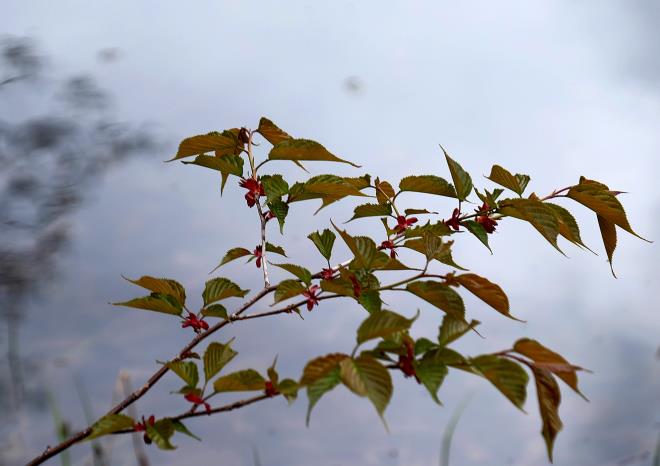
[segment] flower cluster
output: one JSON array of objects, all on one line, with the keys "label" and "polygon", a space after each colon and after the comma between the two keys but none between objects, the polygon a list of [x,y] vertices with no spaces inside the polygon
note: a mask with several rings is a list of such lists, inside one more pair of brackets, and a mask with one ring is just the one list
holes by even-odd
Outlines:
[{"label": "flower cluster", "polygon": [[239,182],[239,186],[248,190],[248,191],[245,195],[245,197],[248,207],[252,208],[258,201],[260,196],[264,196],[265,194],[264,188],[262,183],[258,179],[252,178],[243,179]]},{"label": "flower cluster", "polygon": [[[482,225],[485,231],[490,234],[494,232],[497,225],[497,222],[488,215],[481,215],[477,216],[475,220]],[[482,212],[486,212],[490,210],[490,206],[485,202],[479,209],[475,209],[475,212],[479,213]]]},{"label": "flower cluster", "polygon": [[396,247],[393,241],[389,240],[387,240],[382,242],[380,246],[377,248],[380,250],[389,249],[390,251],[390,258],[394,259],[397,255],[395,248]]},{"label": "flower cluster", "polygon": [[458,231],[460,227],[460,222],[459,218],[460,214],[460,209],[456,208],[453,211],[451,218],[445,221],[445,223],[448,227],[452,228],[456,231]]},{"label": "flower cluster", "polygon": [[415,217],[406,218],[405,216],[401,215],[397,216],[397,224],[394,228],[394,229],[397,233],[401,233],[403,232],[412,225],[418,221],[419,220]]},{"label": "flower cluster", "polygon": [[201,333],[202,330],[208,330],[209,326],[207,322],[202,319],[204,318],[199,318],[193,313],[189,312],[187,317],[184,320],[181,325],[182,328],[190,327],[197,333]]}]

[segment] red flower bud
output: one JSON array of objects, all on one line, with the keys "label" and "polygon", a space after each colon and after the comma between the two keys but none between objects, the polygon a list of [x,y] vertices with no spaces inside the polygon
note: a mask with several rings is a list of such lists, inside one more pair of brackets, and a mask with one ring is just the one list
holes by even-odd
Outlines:
[{"label": "red flower bud", "polygon": [[445,220],[445,224],[449,227],[455,229],[453,230],[458,231],[460,226],[459,215],[460,217],[460,211],[458,208],[454,208],[451,218],[452,219]]},{"label": "red flower bud", "polygon": [[253,252],[254,257],[255,255],[256,260],[256,264],[257,268],[261,268],[263,254],[263,250],[261,245],[258,245]]},{"label": "red flower bud", "polygon": [[273,381],[266,381],[265,384],[265,395],[271,397],[276,395],[280,392],[275,388],[273,383],[271,382]]},{"label": "red flower bud", "polygon": [[[482,225],[485,231],[490,234],[494,232],[497,225],[496,221],[487,215],[481,215],[477,216],[475,220]],[[474,210],[478,213],[490,211],[490,207],[485,201],[482,206],[478,209]]]},{"label": "red flower bud", "polygon": [[153,426],[155,423],[155,418],[152,414],[148,419],[149,420],[145,420],[144,416],[142,416],[142,422],[139,422],[134,424],[134,430],[137,432],[145,432],[147,427],[147,425]]},{"label": "red flower bud", "polygon": [[394,229],[397,233],[401,233],[419,220],[415,217],[406,218],[405,216],[398,215],[400,216],[397,216],[397,224],[394,228]]},{"label": "red flower bud", "polygon": [[361,294],[362,289],[360,284],[356,277],[352,275],[349,277],[353,285],[353,291],[356,298],[359,298]]},{"label": "red flower bud", "polygon": [[332,268],[323,268],[321,272],[321,278],[325,280],[333,280],[334,278],[334,272]]},{"label": "red flower bud", "polygon": [[394,259],[395,258],[397,254],[395,250],[395,246],[393,241],[389,240],[385,241],[384,240],[378,248],[380,250],[386,249],[390,249],[390,258]]}]

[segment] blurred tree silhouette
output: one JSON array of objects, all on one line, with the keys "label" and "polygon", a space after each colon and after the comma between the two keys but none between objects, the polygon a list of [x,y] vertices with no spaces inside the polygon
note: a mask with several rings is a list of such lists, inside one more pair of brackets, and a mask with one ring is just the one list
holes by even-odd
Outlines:
[{"label": "blurred tree silhouette", "polygon": [[[117,162],[144,152],[154,146],[153,135],[144,128],[117,122],[108,111],[112,97],[97,85],[93,76],[80,75],[63,79],[50,75],[46,58],[39,54],[38,46],[31,39],[10,37],[0,43],[0,101],[4,110],[0,112],[0,261],[0,325],[4,327],[6,338],[0,338],[7,351],[0,359],[0,410],[13,416],[23,407],[25,401],[43,406],[45,397],[36,377],[24,378],[24,370],[28,366],[32,375],[37,366],[20,356],[20,325],[32,301],[39,296],[40,286],[45,280],[52,281],[61,254],[72,241],[69,222],[91,185]],[[36,95],[43,96],[49,110],[45,114],[21,116],[20,112],[33,107],[31,100]]]}]

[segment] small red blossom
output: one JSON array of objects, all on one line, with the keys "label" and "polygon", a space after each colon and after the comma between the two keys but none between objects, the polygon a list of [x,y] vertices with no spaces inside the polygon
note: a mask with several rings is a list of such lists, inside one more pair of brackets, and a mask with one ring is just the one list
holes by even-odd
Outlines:
[{"label": "small red blossom", "polygon": [[[481,215],[477,216],[475,220],[482,225],[485,231],[490,234],[494,232],[497,225],[496,221],[487,215]],[[490,207],[485,201],[482,206],[478,209],[474,209],[478,213],[490,211]]]},{"label": "small red blossom", "polygon": [[208,415],[209,413],[210,415],[211,408],[209,404],[210,403],[205,402],[203,398],[199,395],[195,393],[192,392],[185,395],[184,398],[191,403],[193,403],[193,410],[197,408],[197,406],[203,405]]},{"label": "small red blossom", "polygon": [[449,227],[455,229],[453,230],[458,231],[460,226],[459,215],[460,217],[460,211],[458,208],[454,208],[451,218],[452,219],[445,220],[445,224]]},{"label": "small red blossom", "polygon": [[271,397],[276,395],[280,393],[279,392],[275,387],[272,381],[266,381],[265,384],[265,395]]},{"label": "small red blossom", "polygon": [[356,298],[359,298],[361,294],[362,288],[359,282],[355,276],[353,274],[349,277],[353,285],[353,291]]},{"label": "small red blossom", "polygon": [[400,215],[398,216],[397,217],[397,224],[394,228],[394,229],[397,233],[401,233],[419,220],[415,217],[406,218],[405,216]]},{"label": "small red blossom", "polygon": [[199,318],[194,314],[189,312],[188,316],[185,319],[181,326],[182,328],[191,327],[197,333],[201,333],[202,330],[208,330],[209,326],[207,322],[202,319],[204,318]]},{"label": "small red blossom", "polygon": [[386,249],[390,249],[390,258],[394,259],[397,255],[395,248],[394,242],[390,240],[386,240],[388,241],[383,241],[379,247],[377,248],[380,250]]},{"label": "small red blossom", "polygon": [[314,305],[319,305],[319,300],[316,294],[317,290],[319,290],[319,285],[311,285],[307,290],[302,293],[303,296],[307,298],[306,304],[308,311],[311,311]]},{"label": "small red blossom", "polygon": [[275,218],[275,214],[271,211],[269,211],[264,214],[264,221],[267,222],[271,219],[274,218]]},{"label": "small red blossom", "polygon": [[245,197],[248,207],[252,208],[258,201],[260,196],[264,196],[265,194],[264,188],[261,182],[257,179],[251,178],[243,179],[239,182],[239,186],[244,188],[249,191],[245,194]]},{"label": "small red blossom", "polygon": [[321,272],[321,278],[324,280],[333,280],[334,278],[334,272],[332,268],[323,268]]},{"label": "small red blossom", "polygon": [[414,376],[419,383],[420,381],[416,374],[414,363],[415,359],[414,348],[413,342],[409,340],[405,341],[406,350],[407,350],[405,355],[399,355],[399,361],[398,365],[400,369],[406,377]]},{"label": "small red blossom", "polygon": [[134,430],[137,432],[144,432],[146,431],[147,425],[153,426],[155,423],[155,418],[152,414],[146,421],[143,415],[142,418],[142,422],[135,423],[134,426]]},{"label": "small red blossom", "polygon": [[261,268],[262,262],[263,253],[262,246],[258,245],[253,252],[254,257],[255,255],[256,260],[256,264],[257,268]]}]

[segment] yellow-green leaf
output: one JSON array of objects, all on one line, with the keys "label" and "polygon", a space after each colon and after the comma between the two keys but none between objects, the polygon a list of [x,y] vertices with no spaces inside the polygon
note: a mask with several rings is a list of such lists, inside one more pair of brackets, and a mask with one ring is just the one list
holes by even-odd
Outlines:
[{"label": "yellow-green leaf", "polygon": [[391,215],[392,209],[389,204],[363,204],[355,207],[353,216],[348,222],[360,218],[377,216],[382,217]]},{"label": "yellow-green leaf", "polygon": [[342,360],[349,358],[347,354],[336,353],[316,358],[308,362],[303,371],[303,375],[298,386],[306,386],[309,402],[306,419],[306,424],[309,425],[310,416],[313,409],[316,404],[324,394],[331,390],[341,382],[339,365]]},{"label": "yellow-green leaf", "polygon": [[435,402],[441,405],[442,404],[438,397],[437,393],[448,372],[447,366],[443,364],[433,357],[423,357],[417,364],[415,368],[416,375],[424,386],[428,391]]},{"label": "yellow-green leaf", "polygon": [[217,379],[214,383],[215,392],[251,391],[265,390],[265,379],[256,371],[252,369],[247,369],[228,374]]},{"label": "yellow-green leaf", "polygon": [[375,184],[377,202],[380,204],[388,204],[394,198],[395,194],[394,189],[390,183],[386,181],[381,181],[376,177]]},{"label": "yellow-green leaf", "polygon": [[439,331],[438,340],[440,346],[445,346],[461,337],[474,328],[481,323],[476,320],[471,320],[469,323],[464,320],[457,319],[449,315],[444,315]]},{"label": "yellow-green leaf", "polygon": [[366,355],[362,355],[356,359],[348,358],[344,359],[339,363],[340,369],[340,377],[342,381],[351,391],[360,396],[367,396],[376,409],[381,418],[391,398],[393,389],[390,375],[387,369],[379,362],[374,358]]},{"label": "yellow-green leaf", "polygon": [[159,449],[166,450],[173,450],[177,448],[169,442],[176,429],[171,419],[166,418],[158,421],[153,425],[146,423],[146,433],[152,441]]},{"label": "yellow-green leaf", "polygon": [[441,146],[447,162],[456,192],[456,196],[461,201],[465,200],[472,190],[473,184],[470,176],[456,161],[452,159],[442,146]]},{"label": "yellow-green leaf", "polygon": [[571,187],[566,196],[571,198],[587,207],[608,221],[616,225],[641,239],[645,239],[633,231],[629,223],[622,205],[611,191],[603,189],[607,187],[599,183],[583,179],[578,185]]},{"label": "yellow-green leaf", "polygon": [[168,161],[171,161],[195,155],[203,154],[212,151],[218,151],[221,153],[225,153],[229,150],[233,151],[236,145],[236,141],[227,134],[223,135],[216,132],[203,135],[199,135],[184,139],[180,144],[176,155]]},{"label": "yellow-green leaf", "polygon": [[325,229],[322,233],[314,232],[308,235],[308,238],[312,241],[319,251],[324,258],[329,261],[331,257],[332,250],[336,236],[331,230]]},{"label": "yellow-green leaf", "polygon": [[282,247],[274,245],[268,242],[266,242],[265,247],[266,251],[269,252],[275,253],[283,256],[286,257],[286,255],[285,251]]},{"label": "yellow-green leaf", "polygon": [[406,290],[435,306],[457,319],[464,321],[465,309],[462,298],[452,289],[448,286],[436,281],[418,281],[407,284]]},{"label": "yellow-green leaf", "polygon": [[228,316],[227,310],[222,304],[216,303],[202,309],[201,314],[205,317],[215,317],[227,320]]},{"label": "yellow-green leaf", "polygon": [[415,192],[432,194],[454,198],[457,197],[456,192],[453,186],[441,177],[430,175],[423,175],[419,176],[409,176],[402,179],[399,184],[399,190],[404,191]]},{"label": "yellow-green leaf", "polygon": [[292,138],[291,136],[282,130],[278,127],[270,120],[268,118],[262,117],[259,122],[257,131],[269,142],[273,145],[275,145],[281,142]]},{"label": "yellow-green leaf", "polygon": [[485,278],[472,273],[467,273],[454,277],[462,286],[486,303],[502,314],[515,320],[519,320],[512,316],[509,312],[509,305],[508,298],[501,288],[497,285],[491,282]]},{"label": "yellow-green leaf", "polygon": [[272,265],[283,269],[289,272],[295,276],[309,286],[311,283],[311,272],[304,267],[294,264],[280,264],[272,263]]},{"label": "yellow-green leaf", "polygon": [[494,182],[499,184],[513,191],[520,196],[522,195],[530,179],[530,176],[521,174],[512,175],[509,171],[498,165],[493,165],[490,174],[487,178]]},{"label": "yellow-green leaf", "polygon": [[184,287],[178,282],[171,279],[161,278],[157,278],[149,276],[143,276],[136,280],[132,280],[126,277],[122,277],[132,283],[156,293],[173,296],[181,305],[185,305],[186,295]]},{"label": "yellow-green leaf", "polygon": [[152,293],[151,295],[122,302],[112,303],[112,305],[129,307],[138,309],[147,310],[164,313],[172,315],[180,315],[183,310],[180,303],[173,296],[157,293]]},{"label": "yellow-green leaf", "polygon": [[492,255],[491,249],[488,242],[488,234],[484,228],[480,223],[473,220],[465,220],[461,222],[462,227],[463,226],[488,248]]},{"label": "yellow-green leaf", "polygon": [[559,223],[559,234],[570,242],[590,250],[582,241],[578,224],[576,220],[568,210],[558,205],[552,203],[546,202],[545,205],[552,209],[556,215]]},{"label": "yellow-green leaf", "polygon": [[557,382],[549,371],[533,366],[530,367],[535,378],[539,408],[542,421],[542,435],[545,441],[550,462],[553,462],[553,449],[554,441],[558,433],[563,427],[558,411],[561,400],[561,394]]},{"label": "yellow-green leaf", "polygon": [[394,333],[409,329],[413,321],[391,311],[385,310],[380,311],[372,313],[368,318],[363,321],[357,331],[357,341],[359,344],[372,339],[382,337],[386,337]]},{"label": "yellow-green leaf", "polygon": [[207,382],[221,371],[238,353],[230,347],[231,341],[226,344],[222,344],[217,342],[213,342],[209,344],[204,354],[204,363],[205,381]]},{"label": "yellow-green leaf", "polygon": [[247,256],[251,256],[252,252],[245,248],[237,247],[238,248],[233,248],[227,251],[227,252],[221,261],[219,265],[214,268],[211,273],[216,270],[220,267],[225,264],[241,257]]},{"label": "yellow-green leaf", "polygon": [[297,280],[289,279],[281,282],[277,285],[274,296],[274,302],[276,303],[290,298],[298,295],[305,291],[308,288],[301,283]]},{"label": "yellow-green leaf", "polygon": [[126,429],[132,429],[134,426],[134,420],[128,416],[120,414],[109,414],[100,419],[92,425],[92,432],[85,440],[89,440],[108,434]]},{"label": "yellow-green leaf", "polygon": [[533,339],[524,338],[519,340],[514,344],[513,349],[520,354],[532,360],[536,366],[542,369],[547,370],[553,373],[562,380],[579,395],[586,399],[580,391],[578,387],[578,382],[577,371],[585,369],[571,364],[561,355],[549,349]]},{"label": "yellow-green leaf", "polygon": [[311,161],[326,161],[347,163],[356,167],[360,166],[338,157],[329,152],[326,148],[317,142],[305,139],[292,139],[285,139],[275,145],[269,153],[268,157],[272,160]]},{"label": "yellow-green leaf", "polygon": [[531,199],[507,199],[500,202],[500,212],[502,215],[511,216],[528,222],[554,247],[563,254],[557,243],[557,237],[559,233],[559,222],[553,209],[549,207],[539,200]]},{"label": "yellow-green leaf", "polygon": [[220,157],[203,155],[199,155],[192,161],[183,161],[184,164],[192,164],[200,166],[221,172],[224,175],[234,175],[242,178],[244,161],[240,156],[230,155]]},{"label": "yellow-green leaf", "polygon": [[186,383],[187,387],[193,388],[196,387],[199,379],[197,367],[195,363],[187,361],[170,361],[165,364],[168,368],[182,379]]},{"label": "yellow-green leaf", "polygon": [[526,397],[526,388],[529,378],[524,369],[518,364],[506,358],[490,355],[485,355],[470,359],[471,365],[484,377],[488,380],[505,396],[517,407],[522,410]]},{"label": "yellow-green leaf", "polygon": [[215,278],[206,282],[205,288],[202,295],[204,304],[206,306],[214,302],[231,297],[245,297],[249,292],[249,290],[242,290],[237,284],[226,278]]},{"label": "yellow-green leaf", "polygon": [[611,269],[613,276],[616,277],[613,268],[612,260],[614,251],[615,251],[617,243],[617,235],[616,231],[615,224],[609,221],[600,215],[597,214],[597,219],[603,242]]},{"label": "yellow-green leaf", "polygon": [[283,179],[282,175],[277,174],[273,175],[265,175],[260,177],[260,180],[263,185],[265,193],[267,197],[267,201],[270,202],[277,199],[281,199],[281,197],[287,194],[289,190],[289,186],[287,182]]}]

